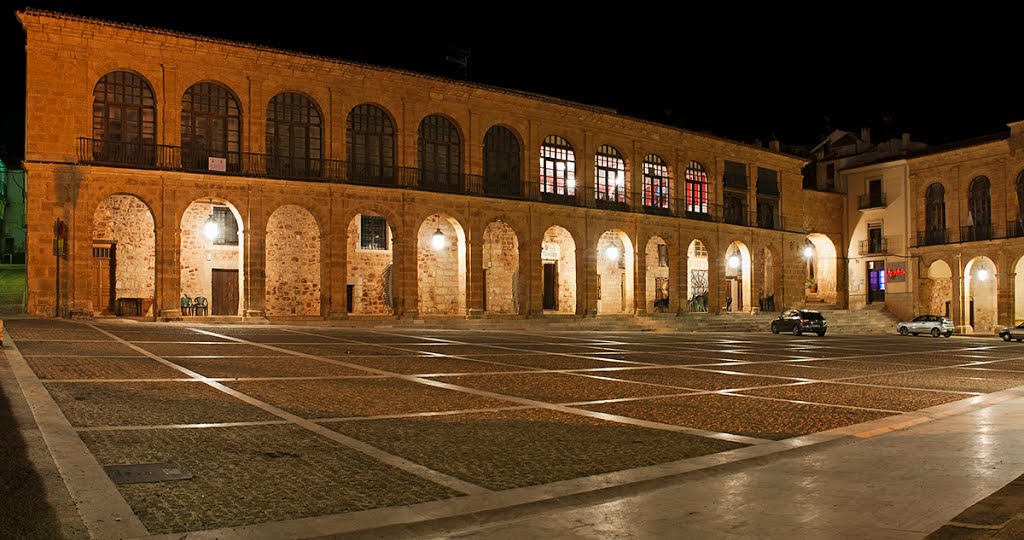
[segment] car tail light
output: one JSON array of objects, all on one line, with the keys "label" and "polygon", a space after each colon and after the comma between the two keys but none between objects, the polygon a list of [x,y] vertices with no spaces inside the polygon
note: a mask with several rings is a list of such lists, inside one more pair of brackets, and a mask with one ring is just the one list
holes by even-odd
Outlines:
[{"label": "car tail light", "polygon": [[808,323],[809,321],[809,320],[801,318],[800,321],[803,323]]}]

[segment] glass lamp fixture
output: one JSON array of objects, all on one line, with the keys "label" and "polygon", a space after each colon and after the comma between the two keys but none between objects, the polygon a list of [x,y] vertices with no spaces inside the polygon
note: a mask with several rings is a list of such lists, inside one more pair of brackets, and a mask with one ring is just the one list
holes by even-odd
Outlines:
[{"label": "glass lamp fixture", "polygon": [[606,252],[605,253],[608,259],[613,262],[617,260],[620,256],[620,252],[618,247],[613,245],[606,248]]},{"label": "glass lamp fixture", "polygon": [[219,234],[219,224],[218,224],[214,214],[214,209],[211,198],[210,203],[210,214],[203,226],[203,232],[206,238],[211,241],[215,240]]},{"label": "glass lamp fixture", "polygon": [[980,268],[976,273],[976,276],[980,281],[984,281],[988,279],[989,275],[988,271],[984,268]]},{"label": "glass lamp fixture", "polygon": [[810,246],[806,246],[803,251],[803,254],[805,258],[810,259],[813,255],[814,251],[812,247]]},{"label": "glass lamp fixture", "polygon": [[431,238],[431,244],[434,250],[439,250],[443,249],[446,245],[446,239],[444,234],[439,227],[439,223],[436,223],[437,227]]},{"label": "glass lamp fixture", "polygon": [[740,264],[740,259],[738,255],[734,254],[728,257],[728,261],[729,267],[734,269],[739,268]]}]

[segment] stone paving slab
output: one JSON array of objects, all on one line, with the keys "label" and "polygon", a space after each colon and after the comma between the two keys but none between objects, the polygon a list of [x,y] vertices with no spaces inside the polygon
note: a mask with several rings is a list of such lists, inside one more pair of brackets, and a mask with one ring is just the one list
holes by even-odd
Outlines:
[{"label": "stone paving slab", "polygon": [[161,332],[123,331],[118,329],[104,328],[106,330],[122,339],[133,342],[167,342],[190,341],[206,341],[229,342],[225,339],[198,333],[188,330],[169,332]]},{"label": "stone paving slab", "polygon": [[113,341],[102,342],[90,341],[39,341],[17,340],[19,349],[25,357],[41,355],[46,356],[61,355],[80,356],[143,356],[143,354],[123,344]]},{"label": "stone paving slab", "polygon": [[[297,344],[277,345],[277,347],[310,355],[329,357],[364,356],[369,355],[402,355],[411,356],[423,353],[404,351],[390,347],[357,343],[331,343],[319,345],[301,345]],[[280,353],[274,351],[275,355]]]},{"label": "stone paving slab", "polygon": [[889,362],[880,362],[874,359],[866,358],[862,359],[836,360],[817,360],[809,361],[803,364],[809,366],[833,369],[839,369],[861,371],[866,374],[873,373],[887,373],[919,370],[926,366],[918,366],[910,364],[901,364]]},{"label": "stone paving slab", "polygon": [[942,392],[934,392],[894,388],[885,388],[827,383],[814,383],[804,385],[746,390],[739,393],[744,394],[820,403],[902,411],[908,412],[972,397],[973,394]]},{"label": "stone paving slab", "polygon": [[631,468],[659,464],[740,447],[737,443],[703,438],[681,433],[643,428],[542,409],[528,409],[404,419],[392,419],[323,423],[329,428],[415,462],[475,484],[497,490],[541,484]]},{"label": "stone paving slab", "polygon": [[185,374],[146,357],[59,357],[32,356],[25,359],[40,379],[117,379],[186,378]]},{"label": "stone paving slab", "polygon": [[1024,359],[1009,359],[1005,360],[999,360],[984,364],[977,365],[976,367],[1009,371],[1024,372]]},{"label": "stone paving slab", "polygon": [[970,377],[959,376],[952,370],[931,370],[926,372],[900,373],[867,377],[856,379],[856,382],[866,384],[874,384],[931,389],[990,393],[1021,385],[1021,380],[1014,380],[990,378],[984,378],[980,376]]},{"label": "stone paving slab", "polygon": [[[352,329],[351,330],[341,329],[303,329],[303,332],[322,336],[357,341],[355,342],[386,344],[436,343],[435,340],[429,339],[425,336],[420,334],[397,334],[389,332],[369,332]],[[449,336],[450,339],[455,336]]]},{"label": "stone paving slab", "polygon": [[101,465],[164,462],[175,462],[194,476],[191,480],[125,485],[117,488],[151,533],[181,532],[348,512],[388,506],[404,505],[450,498],[458,495],[448,489],[379,462],[294,425],[189,429],[97,432],[85,432],[80,435]]},{"label": "stone paving slab", "polygon": [[705,357],[692,357],[685,353],[653,352],[655,353],[608,353],[603,352],[587,356],[641,363],[664,365],[711,365],[724,362],[713,358]]},{"label": "stone paving slab", "polygon": [[9,332],[16,340],[58,340],[63,341],[109,339],[104,334],[86,326],[70,322],[50,319],[17,319],[5,321],[5,332]]},{"label": "stone paving slab", "polygon": [[509,352],[507,349],[477,345],[453,344],[435,344],[431,343],[427,344],[392,345],[395,347],[406,349],[412,349],[421,352],[428,352],[446,355],[467,356],[471,356],[475,354],[505,354]]},{"label": "stone paving slab", "polygon": [[777,363],[738,364],[709,366],[696,366],[692,369],[707,370],[720,370],[737,372],[755,375],[771,375],[776,376],[820,380],[860,376],[866,375],[863,370],[824,368],[807,366],[805,362],[784,362]]},{"label": "stone paving slab", "polygon": [[395,378],[378,379],[310,380],[284,381],[242,381],[225,383],[230,387],[304,418],[329,418],[354,417],[506,407],[519,404],[424,385]]},{"label": "stone paving slab", "polygon": [[[281,352],[251,345],[242,344],[235,342],[226,342],[222,343],[138,343],[137,346],[156,355],[164,357],[213,356],[244,356],[248,357],[259,356],[281,356]],[[192,341],[205,341],[204,335],[198,335]]]},{"label": "stone paving slab", "polygon": [[277,417],[199,382],[131,382],[127,383],[46,383],[45,386],[71,424],[76,427],[154,425],[277,420]]},{"label": "stone paving slab", "polygon": [[465,359],[448,358],[429,356],[353,356],[336,359],[345,362],[399,374],[425,374],[482,372],[521,371],[523,367],[491,363],[485,360],[480,361]]},{"label": "stone paving slab", "polygon": [[568,356],[549,354],[506,354],[498,355],[479,356],[478,359],[509,364],[526,368],[532,368],[552,370],[599,368],[608,367],[615,367],[622,364],[614,362],[605,362],[600,360],[584,358],[577,358]]},{"label": "stone paving slab", "polygon": [[973,358],[966,355],[949,355],[931,353],[927,354],[902,354],[884,358],[885,361],[896,363],[931,367],[942,366],[953,366],[962,365],[985,360],[977,358]]},{"label": "stone paving slab", "polygon": [[525,373],[509,375],[471,375],[455,377],[436,377],[437,381],[508,395],[555,403],[565,403],[619,398],[661,395],[686,392],[682,390],[677,390],[649,385],[607,380],[556,373]]},{"label": "stone paving slab", "polygon": [[174,363],[207,377],[216,378],[279,377],[328,376],[366,376],[367,372],[330,363],[302,357],[289,356],[285,357],[223,358],[175,358]]},{"label": "stone paving slab", "polygon": [[558,353],[581,354],[591,355],[599,352],[595,348],[582,345],[572,344],[561,344],[539,343],[537,344],[518,345],[515,347],[525,351],[536,352]]},{"label": "stone paving slab", "polygon": [[261,333],[237,335],[220,329],[210,329],[217,333],[239,338],[256,343],[267,344],[322,344],[340,343],[336,340],[325,336],[313,335],[304,331],[302,333],[265,331]]},{"label": "stone paving slab", "polygon": [[[683,388],[706,390],[721,390],[762,386],[777,385],[798,382],[793,379],[765,377],[754,375],[735,375],[688,369],[669,368],[633,369],[601,372],[603,376],[618,379],[657,384]],[[671,393],[671,389],[663,389],[662,393]]]},{"label": "stone paving slab", "polygon": [[586,409],[669,424],[767,439],[778,440],[855,424],[889,416],[889,413],[856,410],[816,405],[782,402],[716,394],[671,397],[581,406]]}]

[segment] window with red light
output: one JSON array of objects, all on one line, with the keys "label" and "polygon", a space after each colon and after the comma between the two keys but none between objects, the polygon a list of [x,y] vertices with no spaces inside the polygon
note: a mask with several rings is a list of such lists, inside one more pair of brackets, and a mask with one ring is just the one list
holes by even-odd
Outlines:
[{"label": "window with red light", "polygon": [[670,209],[670,181],[666,164],[658,155],[650,154],[643,161],[643,204],[647,207]]},{"label": "window with red light", "polygon": [[703,166],[699,163],[695,161],[690,161],[686,168],[685,174],[686,211],[692,213],[699,213],[704,214],[708,213],[708,176]]}]

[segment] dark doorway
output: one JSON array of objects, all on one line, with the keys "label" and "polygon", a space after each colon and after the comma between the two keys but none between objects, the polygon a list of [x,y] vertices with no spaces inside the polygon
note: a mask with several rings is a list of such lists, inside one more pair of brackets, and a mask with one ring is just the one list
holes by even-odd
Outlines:
[{"label": "dark doorway", "polygon": [[969,321],[970,325],[973,329],[975,325],[975,301],[973,297],[971,297],[969,303]]},{"label": "dark doorway", "polygon": [[350,284],[346,286],[346,299],[347,313],[353,313],[354,307],[354,285]]},{"label": "dark doorway", "polygon": [[881,302],[885,302],[885,290],[886,286],[885,279],[885,265],[884,261],[871,261],[867,263],[868,265],[868,296],[867,303]]},{"label": "dark doorway", "polygon": [[545,263],[543,266],[543,309],[548,310],[558,310],[557,301],[556,287],[557,281],[557,267],[555,263]]},{"label": "dark doorway", "polygon": [[116,281],[116,244],[93,244],[93,268],[96,286],[94,300],[95,309],[102,313],[114,313],[116,289],[112,286]]},{"label": "dark doorway", "polygon": [[238,316],[239,290],[239,270],[212,269],[211,315]]}]

